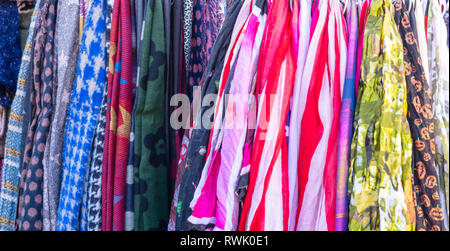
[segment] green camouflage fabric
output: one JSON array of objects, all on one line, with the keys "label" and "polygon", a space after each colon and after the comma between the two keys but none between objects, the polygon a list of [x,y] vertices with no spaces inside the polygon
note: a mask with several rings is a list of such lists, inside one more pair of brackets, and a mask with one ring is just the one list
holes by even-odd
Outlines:
[{"label": "green camouflage fabric", "polygon": [[164,123],[165,90],[166,48],[162,0],[148,0],[142,42],[142,50],[138,76],[139,83],[137,104],[135,114],[134,150],[135,154],[134,173],[134,206],[135,210],[134,225],[136,231],[159,231],[166,230],[169,217],[169,211],[168,170],[169,166],[167,162]]},{"label": "green camouflage fabric", "polygon": [[365,35],[359,92],[354,124],[355,130],[352,143],[351,164],[349,176],[349,196],[350,200],[349,231],[406,231],[415,229],[415,214],[412,190],[413,177],[411,164],[412,148],[412,141],[409,126],[406,117],[407,110],[406,83],[404,77],[403,46],[401,38],[394,21],[389,0],[373,0],[370,8],[365,31]]}]

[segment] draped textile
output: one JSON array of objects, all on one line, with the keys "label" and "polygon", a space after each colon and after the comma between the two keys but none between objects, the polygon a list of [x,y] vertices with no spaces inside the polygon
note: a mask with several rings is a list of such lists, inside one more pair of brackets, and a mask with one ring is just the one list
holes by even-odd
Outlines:
[{"label": "draped textile", "polygon": [[86,178],[87,169],[91,152],[95,128],[98,122],[98,116],[100,109],[104,87],[106,80],[106,37],[105,39],[106,25],[105,19],[106,11],[106,0],[92,0],[88,10],[82,36],[78,61],[78,69],[76,79],[71,96],[65,130],[63,149],[62,181],[58,211],[57,231],[78,230],[80,223],[80,210],[82,199],[82,195]]},{"label": "draped textile", "polygon": [[374,0],[370,7],[365,32],[364,47],[361,70],[361,78],[354,122],[355,131],[353,136],[349,182],[350,209],[349,214],[349,230],[353,231],[370,230],[386,231],[391,230],[414,230],[414,216],[408,213],[411,209],[408,203],[412,199],[411,134],[406,118],[407,110],[406,84],[404,74],[403,48],[401,38],[390,11],[390,0]]},{"label": "draped textile", "polygon": [[75,80],[77,67],[76,61],[79,51],[79,3],[72,1],[64,1],[58,4],[55,31],[55,53],[56,65],[55,80],[58,84],[57,93],[54,99],[54,113],[50,130],[44,154],[43,166],[44,170],[43,197],[43,231],[53,231],[56,229],[57,211],[59,200],[59,196],[61,177],[62,153],[65,123],[73,85]]},{"label": "draped textile", "polygon": [[285,128],[290,99],[294,82],[296,67],[295,57],[292,42],[292,34],[290,26],[292,15],[289,10],[289,5],[287,1],[274,1],[269,7],[268,15],[261,47],[256,84],[257,94],[264,94],[258,101],[258,121],[252,153],[250,172],[250,182],[245,200],[239,225],[239,230],[287,230],[289,215],[289,196],[288,186],[286,133]]},{"label": "draped textile", "polygon": [[26,112],[27,100],[26,94],[28,87],[33,80],[31,75],[32,63],[31,61],[32,49],[38,17],[40,6],[40,0],[37,0],[32,16],[27,40],[23,52],[19,70],[15,97],[12,103],[9,117],[8,130],[6,134],[4,162],[2,167],[0,199],[0,230],[14,230],[15,226],[17,205],[18,205],[20,175],[22,163],[23,149],[23,144],[25,141],[25,133],[27,129],[29,119]]},{"label": "draped textile", "polygon": [[[428,44],[428,52],[430,72],[430,83],[434,106],[434,126],[436,141],[436,155],[437,179],[436,183],[439,187],[440,199],[439,207],[433,211],[428,211],[433,215],[437,215],[436,221],[444,217],[444,222],[448,231],[449,201],[449,110],[449,57],[449,49],[446,45],[446,37],[444,32],[445,28],[445,24],[438,1],[430,1],[428,8],[427,38]],[[430,225],[426,225],[426,229],[429,229]]]},{"label": "draped textile", "polygon": [[165,80],[166,60],[166,51],[163,10],[161,1],[149,0],[147,4],[145,23],[143,30],[143,40],[138,77],[139,85],[137,106],[135,112],[135,137],[134,150],[135,156],[134,175],[134,206],[135,210],[134,221],[134,228],[139,231],[160,230],[167,228],[169,206],[168,181],[169,164],[166,155],[164,123]]},{"label": "draped textile", "polygon": [[237,229],[239,221],[239,198],[235,193],[238,183],[244,159],[243,153],[250,112],[249,105],[253,98],[254,86],[254,78],[256,72],[260,46],[264,29],[263,12],[265,5],[265,1],[255,1],[252,7],[252,11],[245,24],[245,32],[242,36],[241,46],[234,49],[240,51],[236,59],[234,74],[229,76],[230,84],[227,98],[221,95],[216,105],[216,109],[211,142],[216,145],[210,147],[211,151],[208,156],[202,175],[191,203],[193,210],[192,216],[188,219],[190,223],[204,225],[200,228],[214,226],[214,229],[232,231]]},{"label": "draped textile", "polygon": [[34,44],[33,73],[33,86],[31,96],[31,119],[28,129],[22,173],[21,186],[21,190],[18,208],[18,229],[22,231],[38,231],[43,230],[43,160],[47,136],[50,130],[52,115],[54,93],[53,90],[58,86],[54,78],[54,36],[56,20],[56,0],[49,0],[44,3],[41,9],[40,25],[37,31]]},{"label": "draped textile", "polygon": [[356,99],[355,98],[355,83],[356,63],[358,36],[358,21],[357,8],[355,2],[352,1],[347,14],[348,38],[348,56],[345,82],[342,100],[342,104],[340,110],[340,120],[338,141],[337,178],[336,176],[337,184],[336,196],[335,229],[337,231],[348,231],[348,188],[347,190],[348,175],[350,164],[350,154],[353,131],[353,122]]},{"label": "draped textile", "polygon": [[103,154],[102,199],[102,230],[107,231],[125,231],[125,207],[126,177],[129,147],[129,140],[131,124],[131,116],[133,100],[132,97],[133,86],[132,79],[132,48],[131,25],[131,11],[129,1],[115,1],[112,15],[110,51],[109,59],[108,92],[108,100],[106,124],[107,128],[105,136],[105,143],[108,144]]},{"label": "draped textile", "polygon": [[[210,134],[210,128],[204,125],[202,119],[206,112],[215,110],[211,98],[206,104],[199,109],[197,114],[194,114],[194,123],[190,132],[184,136],[182,149],[180,155],[180,161],[178,167],[177,178],[174,197],[172,204],[171,215],[171,230],[175,229],[179,231],[183,231],[188,230],[187,221],[188,217],[193,213],[189,205],[194,195],[195,189],[200,179],[201,173],[206,160],[206,152]],[[239,1],[233,1],[227,13],[227,17],[217,40],[209,61],[204,80],[200,83],[202,87],[201,93],[202,101],[208,94],[210,98],[213,94],[217,94],[218,90],[217,81],[222,81],[222,71],[228,69],[229,72],[230,58],[230,45],[236,36],[234,28],[241,10],[243,3]],[[240,23],[246,22],[244,18]],[[223,67],[228,64],[228,68]],[[190,137],[188,145],[186,143]]]}]

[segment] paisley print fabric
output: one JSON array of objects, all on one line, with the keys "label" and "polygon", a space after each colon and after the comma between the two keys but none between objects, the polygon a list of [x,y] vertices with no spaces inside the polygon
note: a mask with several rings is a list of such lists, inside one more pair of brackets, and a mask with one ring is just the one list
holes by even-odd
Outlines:
[{"label": "paisley print fabric", "polygon": [[[78,230],[80,222],[80,210],[82,199],[82,195],[86,178],[86,174],[92,147],[92,143],[100,109],[104,88],[106,81],[106,34],[106,23],[105,19],[106,11],[106,0],[92,0],[87,15],[80,46],[80,54],[78,60],[78,70],[76,79],[72,93],[65,130],[63,153],[62,181],[58,211],[57,230],[62,231]],[[92,58],[95,60],[86,60]]]},{"label": "paisley print fabric", "polygon": [[404,75],[403,47],[402,42],[390,10],[391,6],[389,0],[374,0],[371,4],[366,25],[364,47],[361,71],[361,79],[354,123],[355,130],[352,144],[351,163],[349,177],[349,196],[350,200],[349,225],[349,230],[353,231],[370,230],[414,230],[415,224],[414,208],[410,206],[412,199],[411,136],[409,126],[406,118],[407,108],[407,90]]}]

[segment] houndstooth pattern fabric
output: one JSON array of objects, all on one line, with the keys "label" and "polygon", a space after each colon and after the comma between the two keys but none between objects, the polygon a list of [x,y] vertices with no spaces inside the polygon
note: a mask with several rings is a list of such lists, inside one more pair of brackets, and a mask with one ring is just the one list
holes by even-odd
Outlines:
[{"label": "houndstooth pattern fabric", "polygon": [[0,198],[0,230],[12,231],[14,230],[18,198],[18,190],[21,165],[21,148],[23,139],[22,135],[23,129],[27,122],[23,120],[25,115],[26,92],[27,86],[32,79],[30,74],[31,66],[32,47],[36,22],[40,4],[40,0],[37,0],[30,24],[30,30],[22,57],[16,93],[11,109],[6,139],[4,163],[2,174]]},{"label": "houndstooth pattern fabric", "polygon": [[63,164],[62,181],[58,213],[57,230],[62,231],[78,230],[80,223],[80,210],[84,185],[86,181],[86,175],[92,144],[100,110],[106,78],[106,0],[92,0],[87,14],[80,47],[79,63],[77,77],[73,90],[68,115],[64,140],[63,155]]}]

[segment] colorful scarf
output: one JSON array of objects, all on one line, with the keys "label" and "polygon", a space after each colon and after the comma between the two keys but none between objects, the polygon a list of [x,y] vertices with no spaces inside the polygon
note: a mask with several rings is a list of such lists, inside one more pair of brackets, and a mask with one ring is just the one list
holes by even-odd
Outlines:
[{"label": "colorful scarf", "polygon": [[54,78],[54,33],[56,21],[56,0],[47,0],[41,9],[40,26],[35,37],[33,65],[33,80],[34,88],[32,89],[31,102],[32,111],[30,124],[28,129],[22,173],[21,190],[18,209],[19,214],[18,219],[18,229],[22,231],[39,231],[43,229],[43,161],[45,146],[51,123],[53,104],[53,89],[57,87]]},{"label": "colorful scarf", "polygon": [[[428,12],[428,24],[427,31],[429,64],[430,70],[430,83],[433,100],[434,116],[434,128],[436,140],[436,158],[437,176],[430,178],[429,182],[425,181],[425,185],[432,187],[437,184],[439,187],[439,192],[440,202],[431,204],[433,208],[429,208],[424,214],[428,214],[431,218],[428,225],[419,225],[419,229],[423,228],[428,229],[432,228],[433,222],[439,222],[444,218],[445,229],[448,230],[449,200],[449,108],[449,49],[446,43],[446,37],[444,32],[445,26],[440,7],[437,1],[429,1]],[[437,196],[435,195],[430,200],[436,200]],[[423,109],[422,112],[430,112],[432,111]],[[436,191],[434,187],[432,191]]]},{"label": "colorful scarf", "polygon": [[[183,138],[175,186],[175,192],[172,204],[171,213],[171,218],[169,224],[169,230],[173,230],[184,231],[188,229],[187,222],[188,217],[192,214],[192,210],[189,205],[192,200],[195,190],[200,178],[206,159],[206,148],[210,134],[210,129],[204,126],[202,122],[203,115],[210,109],[214,109],[214,104],[209,103],[207,106],[203,106],[194,117],[194,123],[191,130],[187,130]],[[212,95],[217,94],[218,90],[217,82],[221,80],[222,72],[224,68],[225,61],[228,57],[229,53],[227,49],[233,39],[230,35],[233,31],[234,24],[242,7],[243,3],[239,1],[234,1],[230,7],[224,24],[216,43],[207,68],[205,77],[200,84],[202,88],[201,93],[202,100],[207,95]]]},{"label": "colorful scarf", "polygon": [[[26,109],[27,100],[26,95],[27,85],[32,81],[31,72],[31,64],[32,46],[34,39],[37,16],[39,12],[40,0],[36,2],[31,21],[29,32],[22,58],[18,75],[17,88],[14,99],[12,102],[9,119],[8,130],[6,136],[4,163],[2,170],[0,198],[0,230],[14,230],[16,217],[16,211],[18,203],[19,191],[19,180],[22,162],[23,151],[24,133],[28,125]],[[1,15],[3,18],[7,15]],[[16,45],[19,43],[16,40]],[[12,20],[8,18],[10,22]]]},{"label": "colorful scarf", "polygon": [[10,107],[17,88],[17,77],[19,72],[21,55],[19,25],[20,19],[17,7],[14,3],[1,1],[0,4],[0,106],[7,109]]},{"label": "colorful scarf", "polygon": [[61,177],[62,153],[64,133],[67,111],[70,101],[70,95],[75,80],[77,67],[76,62],[79,50],[79,6],[78,2],[67,1],[58,4],[55,31],[55,56],[57,64],[55,81],[58,83],[57,93],[55,99],[54,112],[50,132],[47,141],[43,163],[44,172],[43,195],[43,215],[44,231],[54,231],[56,228],[57,215]]},{"label": "colorful scarf", "polygon": [[273,1],[269,7],[267,21],[261,46],[256,83],[257,94],[264,94],[258,98],[258,126],[256,131],[252,154],[250,170],[250,181],[247,194],[244,203],[239,226],[239,230],[257,231],[268,230],[287,230],[289,217],[289,196],[287,148],[285,127],[289,106],[289,102],[294,84],[296,68],[296,61],[294,53],[290,21],[292,17],[288,1]]},{"label": "colorful scarf", "polygon": [[390,231],[395,230],[414,230],[414,213],[411,213],[412,187],[411,148],[412,144],[410,130],[406,119],[407,109],[406,85],[404,75],[403,48],[400,35],[391,14],[389,0],[374,0],[371,4],[367,21],[364,38],[364,47],[361,70],[361,81],[354,122],[355,131],[353,137],[348,189],[350,201],[349,230],[353,231],[370,230]]},{"label": "colorful scarf", "polygon": [[169,163],[167,163],[165,142],[164,119],[166,52],[163,11],[161,1],[155,0],[149,0],[147,6],[140,63],[138,77],[139,84],[137,105],[135,113],[135,163],[134,167],[135,177],[134,201],[135,205],[135,230],[141,231],[146,230],[159,230],[166,229],[168,220],[168,208],[169,204],[168,181]]},{"label": "colorful scarf", "polygon": [[98,116],[100,109],[102,99],[102,95],[106,81],[106,43],[105,38],[106,24],[105,20],[106,10],[106,0],[92,0],[88,11],[81,41],[78,70],[71,98],[65,130],[63,153],[62,181],[58,213],[57,230],[61,231],[68,230],[78,230],[80,222],[80,210],[82,199],[82,195],[86,178],[87,169],[91,152],[95,129],[98,122]]},{"label": "colorful scarf", "polygon": [[125,205],[126,179],[129,145],[129,140],[131,124],[131,115],[133,102],[132,97],[133,86],[132,79],[132,46],[130,5],[128,0],[121,0],[114,3],[111,31],[109,74],[108,79],[108,99],[105,141],[108,145],[105,149],[103,156],[102,199],[102,230],[107,231],[125,231]]},{"label": "colorful scarf", "polygon": [[212,227],[216,230],[222,230],[233,231],[237,230],[239,221],[240,200],[235,192],[237,188],[244,159],[243,155],[249,117],[249,104],[253,98],[251,95],[254,91],[253,79],[256,74],[257,65],[262,37],[265,25],[261,23],[265,1],[255,1],[252,10],[244,25],[246,29],[242,36],[241,46],[235,46],[235,51],[239,51],[234,67],[234,74],[229,76],[230,81],[227,93],[231,95],[231,99],[225,99],[222,94],[219,98],[214,121],[212,141],[215,145],[211,146],[202,176],[191,203],[193,210],[192,216],[188,219],[191,224]]},{"label": "colorful scarf", "polygon": [[346,75],[340,112],[340,120],[338,141],[337,166],[337,171],[336,184],[337,182],[336,195],[335,230],[338,231],[348,231],[348,200],[347,193],[348,174],[351,160],[350,157],[351,143],[353,132],[353,119],[356,101],[354,93],[355,93],[355,81],[357,48],[358,38],[358,20],[357,9],[355,1],[352,1],[347,15],[348,37],[348,57]]}]

